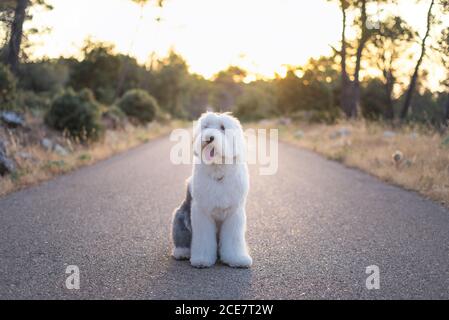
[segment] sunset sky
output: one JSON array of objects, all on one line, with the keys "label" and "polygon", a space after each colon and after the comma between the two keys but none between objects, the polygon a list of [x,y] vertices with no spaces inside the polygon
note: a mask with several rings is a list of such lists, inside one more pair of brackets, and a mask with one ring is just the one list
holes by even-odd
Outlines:
[{"label": "sunset sky", "polygon": [[[151,52],[163,57],[172,47],[187,60],[191,71],[208,77],[230,65],[240,65],[251,73],[266,77],[272,77],[277,73],[283,74],[286,65],[300,65],[310,57],[324,55],[331,52],[330,45],[338,45],[341,29],[340,21],[341,17],[337,5],[321,0],[168,0],[162,9],[150,4],[141,11],[140,6],[129,0],[49,0],[54,6],[54,10],[47,12],[37,12],[34,16],[33,25],[49,26],[52,30],[49,34],[33,39],[38,45],[34,50],[34,57],[76,56],[85,39],[90,36],[93,40],[107,41],[115,44],[117,51],[132,54],[142,63],[147,62]],[[409,5],[403,6],[404,17],[419,30],[424,28],[426,11],[410,0]],[[160,16],[160,22],[155,21]]]}]

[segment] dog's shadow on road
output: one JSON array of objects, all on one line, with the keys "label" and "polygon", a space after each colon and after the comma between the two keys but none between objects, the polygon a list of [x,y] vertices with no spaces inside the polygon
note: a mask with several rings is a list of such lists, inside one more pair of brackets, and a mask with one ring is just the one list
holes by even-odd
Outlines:
[{"label": "dog's shadow on road", "polygon": [[231,268],[219,262],[213,267],[201,269],[193,268],[187,260],[183,261],[177,261],[170,257],[166,261],[166,267],[165,272],[155,279],[154,277],[151,285],[153,298],[158,299],[244,299],[249,297],[251,291],[253,274],[251,269],[235,268]]}]

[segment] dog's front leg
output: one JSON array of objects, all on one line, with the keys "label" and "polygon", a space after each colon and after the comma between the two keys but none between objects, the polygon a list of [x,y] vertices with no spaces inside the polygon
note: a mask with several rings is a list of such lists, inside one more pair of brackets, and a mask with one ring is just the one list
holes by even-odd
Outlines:
[{"label": "dog's front leg", "polygon": [[252,265],[252,259],[248,253],[245,239],[246,223],[246,216],[243,208],[239,208],[223,222],[220,233],[220,258],[222,262],[227,264],[232,267],[242,267],[247,268]]},{"label": "dog's front leg", "polygon": [[216,225],[214,220],[206,213],[193,204],[191,214],[192,232],[191,255],[190,261],[192,266],[200,268],[205,268],[210,267],[215,264],[217,257]]}]

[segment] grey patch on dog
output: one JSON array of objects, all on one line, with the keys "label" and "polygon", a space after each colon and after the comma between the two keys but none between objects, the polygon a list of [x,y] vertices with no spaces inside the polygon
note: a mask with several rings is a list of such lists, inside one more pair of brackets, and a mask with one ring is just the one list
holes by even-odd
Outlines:
[{"label": "grey patch on dog", "polygon": [[192,235],[191,226],[191,206],[192,198],[190,190],[190,183],[187,187],[186,197],[180,207],[175,210],[173,218],[172,232],[172,236],[175,248],[190,248],[191,244]]}]

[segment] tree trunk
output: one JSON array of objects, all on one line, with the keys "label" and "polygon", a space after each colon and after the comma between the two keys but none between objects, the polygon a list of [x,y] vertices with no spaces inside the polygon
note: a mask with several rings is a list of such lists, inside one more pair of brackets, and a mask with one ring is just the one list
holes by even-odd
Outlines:
[{"label": "tree trunk", "polygon": [[393,93],[393,89],[395,80],[391,70],[384,69],[383,72],[384,77],[386,82],[385,83],[385,90],[387,101],[387,103],[384,116],[386,120],[393,120],[394,118],[394,112]]},{"label": "tree trunk", "polygon": [[448,93],[445,107],[445,116],[446,124],[449,125],[449,95]]},{"label": "tree trunk", "polygon": [[394,120],[394,105],[392,95],[392,89],[388,84],[386,87],[387,100],[387,104],[385,112],[385,119],[388,120]]},{"label": "tree trunk", "polygon": [[429,36],[432,23],[432,9],[436,0],[432,0],[428,11],[427,18],[427,27],[425,36],[422,40],[421,47],[421,52],[420,56],[418,60],[408,88],[406,94],[400,117],[403,121],[407,117],[408,111],[410,107],[417,82],[420,68],[426,52],[426,41]]},{"label": "tree trunk", "polygon": [[360,91],[360,75],[361,63],[363,51],[368,40],[367,19],[366,0],[361,0],[361,25],[362,33],[356,55],[356,64],[354,74],[354,78],[352,88],[352,94],[350,104],[350,116],[354,119],[357,115],[357,111],[359,107],[361,94]]},{"label": "tree trunk", "polygon": [[123,88],[124,82],[128,74],[129,64],[127,57],[124,57],[122,62],[121,65],[119,72],[117,84],[115,92],[115,99],[120,98],[123,93]]},{"label": "tree trunk", "polygon": [[341,37],[342,39],[342,45],[340,54],[341,56],[341,94],[340,101],[341,107],[347,117],[351,117],[351,108],[350,104],[351,90],[350,85],[351,87],[351,82],[348,75],[347,71],[346,60],[346,22],[347,18],[346,13],[346,9],[347,5],[346,0],[341,0],[342,20],[342,33]]},{"label": "tree trunk", "polygon": [[12,70],[16,75],[18,70],[20,49],[22,40],[23,32],[23,24],[25,20],[26,13],[26,9],[29,3],[29,0],[17,0],[17,5],[15,10],[14,19],[11,28],[10,38],[8,46],[7,64],[9,65]]}]

